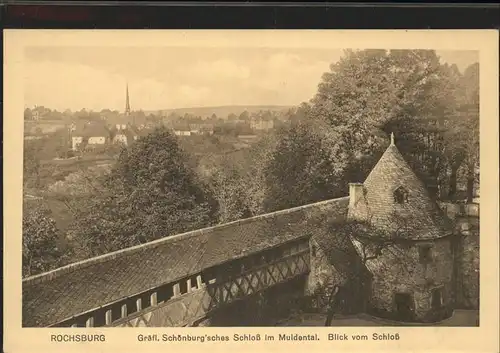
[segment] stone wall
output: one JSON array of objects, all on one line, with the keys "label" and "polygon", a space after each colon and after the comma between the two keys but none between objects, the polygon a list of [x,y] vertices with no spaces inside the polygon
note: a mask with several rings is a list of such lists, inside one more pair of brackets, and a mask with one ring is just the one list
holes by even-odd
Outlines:
[{"label": "stone wall", "polygon": [[328,300],[331,290],[334,285],[345,285],[347,278],[338,271],[335,268],[328,260],[324,251],[314,240],[310,240],[310,250],[311,254],[310,259],[310,272],[307,279],[307,283],[305,292],[306,296],[311,297],[313,309],[321,311],[326,310],[326,303]]},{"label": "stone wall", "polygon": [[[430,321],[434,315],[431,305],[431,294],[433,289],[442,288],[442,296],[443,310],[452,305],[453,292],[452,294],[453,256],[450,237],[438,240],[423,242],[414,242],[409,246],[395,245],[382,251],[382,255],[376,259],[367,261],[367,266],[374,275],[372,283],[372,296],[370,305],[375,311],[388,316],[395,315],[395,293],[407,293],[412,296],[414,312],[417,320]],[[420,263],[419,248],[422,244],[431,246],[432,258],[431,262],[427,264]]]},{"label": "stone wall", "polygon": [[475,233],[462,237],[462,255],[457,257],[462,275],[461,282],[461,288],[457,288],[460,292],[457,303],[457,307],[468,309],[479,309],[480,285],[480,264],[479,235]]}]

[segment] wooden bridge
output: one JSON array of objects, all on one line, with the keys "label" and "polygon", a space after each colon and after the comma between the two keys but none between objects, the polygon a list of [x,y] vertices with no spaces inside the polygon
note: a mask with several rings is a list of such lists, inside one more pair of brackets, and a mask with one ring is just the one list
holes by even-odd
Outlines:
[{"label": "wooden bridge", "polygon": [[23,327],[132,327],[205,326],[211,322],[220,322],[224,312],[229,316],[237,303],[249,303],[254,299],[263,297],[273,302],[279,297],[303,296],[310,263],[309,239],[319,229],[333,221],[344,221],[347,214],[348,197],[344,197],[276,212],[164,238],[145,244],[90,259],[23,280]]},{"label": "wooden bridge", "polygon": [[[281,284],[309,273],[309,247],[307,239],[298,242],[294,242],[229,264],[227,268],[213,269],[222,274],[207,283],[202,282],[206,272],[196,276],[197,281],[196,285],[183,294],[180,294],[179,284],[173,287],[174,296],[161,304],[152,306],[128,316],[124,308],[123,317],[113,322],[109,318],[107,326],[149,327],[188,326],[197,326],[216,312],[220,308],[239,300],[244,300],[253,295],[264,292],[271,287]],[[153,292],[151,303],[155,303],[156,292]],[[191,287],[192,283],[187,283],[186,289]]]}]

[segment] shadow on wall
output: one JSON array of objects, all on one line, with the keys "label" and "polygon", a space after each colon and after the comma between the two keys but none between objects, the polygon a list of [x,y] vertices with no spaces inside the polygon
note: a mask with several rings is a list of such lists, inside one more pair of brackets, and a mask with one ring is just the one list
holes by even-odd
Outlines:
[{"label": "shadow on wall", "polygon": [[304,299],[303,295],[305,283],[304,277],[299,277],[291,281],[267,289],[243,300],[239,300],[219,308],[200,326],[223,327],[238,327],[275,326],[277,321],[286,318],[302,310]]}]

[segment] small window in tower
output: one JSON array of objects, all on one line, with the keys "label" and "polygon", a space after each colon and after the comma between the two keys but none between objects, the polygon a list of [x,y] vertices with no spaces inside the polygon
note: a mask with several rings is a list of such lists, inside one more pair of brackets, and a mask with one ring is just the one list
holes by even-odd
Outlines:
[{"label": "small window in tower", "polygon": [[432,262],[432,258],[431,247],[430,245],[423,245],[419,247],[419,255],[420,263],[423,264],[427,264],[431,262]]},{"label": "small window in tower", "polygon": [[402,204],[408,202],[408,192],[404,187],[400,186],[394,192],[394,201],[397,203]]}]

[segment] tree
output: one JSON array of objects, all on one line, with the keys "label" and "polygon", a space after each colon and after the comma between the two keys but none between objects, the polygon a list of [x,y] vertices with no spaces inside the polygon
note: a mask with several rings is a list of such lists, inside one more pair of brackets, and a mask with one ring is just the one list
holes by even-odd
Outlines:
[{"label": "tree", "polygon": [[187,167],[188,159],[177,143],[177,139],[166,128],[157,128],[150,134],[138,140],[131,146],[123,150],[108,176],[106,176],[103,183],[105,190],[87,211],[77,217],[72,232],[89,252],[88,257],[154,240],[160,238],[194,229],[202,228],[216,222],[217,205],[206,186],[199,182],[193,170]]},{"label": "tree", "polygon": [[46,210],[40,209],[30,211],[26,210],[23,214],[23,277],[31,276],[40,273],[45,272],[58,267],[63,263],[65,257],[58,246],[58,240],[59,234],[55,222],[50,216]]},{"label": "tree", "polygon": [[63,118],[63,113],[60,112],[56,110],[52,110],[48,116],[48,119],[53,120],[62,120]]},{"label": "tree", "polygon": [[[325,175],[329,175],[328,184],[339,188],[339,192],[347,192],[348,182],[364,180],[387,146],[388,134],[394,132],[400,149],[415,171],[431,188],[441,183],[445,174],[446,162],[442,141],[441,121],[452,114],[454,109],[453,97],[456,87],[457,76],[455,70],[440,64],[438,55],[432,50],[365,50],[357,51],[347,50],[342,58],[330,67],[330,71],[324,74],[318,87],[318,91],[308,104],[304,104],[294,112],[287,112],[289,123],[308,125],[313,132],[298,139],[297,144],[316,148],[317,153],[309,153],[310,158],[320,158]],[[301,158],[294,159],[294,155],[301,152],[284,142],[281,160],[288,154],[288,170],[301,171],[307,163]],[[306,176],[303,172],[301,178],[296,181],[305,185],[316,183],[318,178],[314,173]],[[296,136],[298,130],[291,130]],[[309,137],[315,141],[306,142]],[[308,200],[299,196],[299,200]]]},{"label": "tree", "polygon": [[63,197],[69,200],[75,199],[81,197],[96,197],[104,191],[102,183],[103,178],[109,174],[110,170],[110,166],[96,166],[85,169],[81,169],[66,176],[64,180],[58,181],[48,186],[47,190],[50,195],[56,197]]},{"label": "tree", "polygon": [[283,114],[283,119],[293,125],[304,121],[308,118],[309,111],[311,107],[308,103],[303,102],[299,106],[290,108],[286,110]]},{"label": "tree", "polygon": [[241,120],[246,121],[250,121],[250,116],[249,112],[245,110],[246,111],[244,111],[239,115],[238,119]]},{"label": "tree", "polygon": [[214,171],[210,178],[210,184],[219,206],[219,216],[218,218],[220,223],[225,223],[236,220],[249,217],[251,212],[247,204],[247,185],[244,181],[242,173],[239,169],[234,160],[223,156],[222,160],[214,167]]},{"label": "tree", "polygon": [[476,167],[479,168],[479,147],[480,143],[479,130],[479,64],[477,63],[467,68],[464,74],[464,79],[462,84],[466,91],[465,97],[466,101],[465,105],[460,108],[466,115],[464,133],[464,147],[466,152],[467,178],[467,198],[468,202],[471,202],[474,195],[474,181],[479,177],[476,174]]},{"label": "tree", "polygon": [[239,172],[242,179],[241,183],[244,187],[245,193],[245,204],[248,208],[252,216],[258,215],[266,212],[265,203],[267,188],[266,176],[265,171],[271,160],[276,149],[277,142],[277,138],[274,133],[270,133],[263,136],[254,144],[250,148],[241,150],[239,155],[241,158],[232,162],[240,168]]},{"label": "tree", "polygon": [[138,110],[140,111],[136,111],[132,112],[132,114],[135,124],[136,124],[140,125],[145,123],[146,121],[146,115],[143,110]]},{"label": "tree", "polygon": [[66,120],[68,120],[72,118],[73,117],[73,113],[70,109],[66,109],[65,111],[64,109],[63,115]]},{"label": "tree", "polygon": [[55,158],[65,154],[70,147],[69,134],[67,129],[59,129],[44,136],[40,139],[35,140],[30,142],[33,146],[29,148],[35,149],[37,156],[42,160],[46,160]]},{"label": "tree", "polygon": [[32,112],[30,108],[26,108],[24,111],[24,120],[31,120],[32,118]]},{"label": "tree", "polygon": [[27,187],[39,188],[44,186],[41,180],[42,176],[40,175],[49,167],[46,165],[42,165],[42,161],[55,158],[60,156],[67,151],[68,145],[68,133],[64,128],[55,132],[48,134],[42,138],[33,140],[25,140],[23,154],[23,178],[24,186]]},{"label": "tree", "polygon": [[474,195],[474,183],[477,179],[476,170],[479,166],[479,145],[480,141],[479,134],[479,64],[476,63],[469,66],[458,80],[458,87],[455,94],[456,104],[456,109],[446,122],[445,141],[445,149],[451,169],[449,196],[453,197],[457,187],[457,175],[459,168],[463,165],[465,166],[467,182],[467,201],[471,203]]},{"label": "tree", "polygon": [[74,113],[75,117],[80,120],[88,120],[89,118],[89,112],[84,108],[81,109],[81,110]]},{"label": "tree", "polygon": [[326,121],[332,127],[340,127],[351,142],[347,147],[352,151],[350,155],[358,153],[363,156],[377,155],[379,151],[371,152],[363,147],[375,130],[381,130],[387,134],[393,132],[400,138],[398,147],[416,170],[423,178],[426,171],[432,177],[437,178],[436,155],[428,151],[432,148],[427,144],[428,134],[428,123],[440,120],[446,112],[447,96],[451,89],[445,84],[448,72],[443,69],[435,52],[431,50],[366,50],[362,51],[347,51],[345,56],[336,64],[331,66],[331,72],[324,75],[323,80],[312,102],[312,114]]},{"label": "tree", "polygon": [[89,111],[87,117],[89,121],[98,122],[102,120],[102,117],[100,113],[99,112]]},{"label": "tree", "polygon": [[269,162],[264,171],[266,182],[266,194],[263,208],[268,212],[280,209],[288,208],[339,196],[339,188],[336,175],[336,167],[329,158],[325,151],[321,134],[308,124],[300,123],[279,132],[277,146]]},{"label": "tree", "polygon": [[35,141],[25,141],[24,145],[23,158],[23,183],[25,188],[33,187],[37,189],[40,185],[40,167],[41,169],[40,161],[38,153],[39,152],[37,143],[35,143],[36,139]]}]

